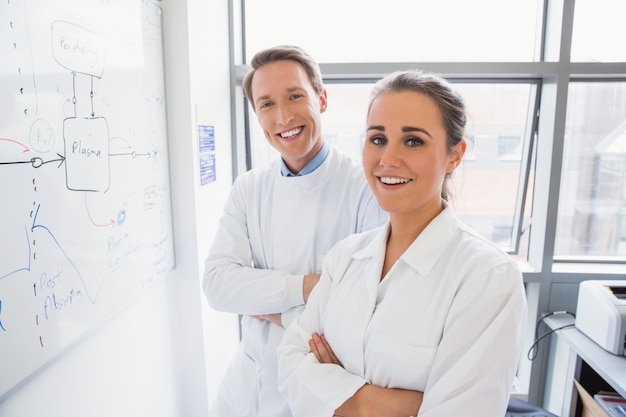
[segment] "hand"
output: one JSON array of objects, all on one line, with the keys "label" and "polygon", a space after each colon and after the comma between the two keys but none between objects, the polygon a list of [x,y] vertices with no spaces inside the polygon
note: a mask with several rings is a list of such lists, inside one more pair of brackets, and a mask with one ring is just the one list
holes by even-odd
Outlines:
[{"label": "hand", "polygon": [[320,279],[320,274],[310,274],[304,276],[303,285],[303,298],[305,303],[307,303],[311,292]]},{"label": "hand", "polygon": [[276,324],[282,327],[283,327],[282,322],[282,314],[280,313],[272,313],[274,314],[254,315],[252,317],[262,320],[268,321]]},{"label": "hand", "polygon": [[316,356],[317,360],[321,363],[330,363],[338,365],[343,367],[342,363],[338,359],[332,350],[329,344],[323,335],[319,335],[318,333],[313,333],[312,337],[309,341],[309,345],[312,353]]}]

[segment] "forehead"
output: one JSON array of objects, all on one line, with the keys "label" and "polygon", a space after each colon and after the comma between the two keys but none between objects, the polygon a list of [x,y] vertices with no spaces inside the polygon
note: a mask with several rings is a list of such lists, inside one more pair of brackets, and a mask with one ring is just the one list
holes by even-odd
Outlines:
[{"label": "forehead", "polygon": [[299,88],[304,89],[313,90],[312,84],[308,77],[304,68],[299,62],[288,60],[277,61],[266,64],[257,69],[253,77],[251,88],[254,96],[259,98],[265,96],[271,96],[283,93],[287,91]]},{"label": "forehead", "polygon": [[407,126],[412,125],[442,125],[442,118],[440,110],[435,101],[426,95],[422,93],[411,91],[390,91],[380,94],[372,103],[368,116],[368,125],[383,125],[397,123]]}]

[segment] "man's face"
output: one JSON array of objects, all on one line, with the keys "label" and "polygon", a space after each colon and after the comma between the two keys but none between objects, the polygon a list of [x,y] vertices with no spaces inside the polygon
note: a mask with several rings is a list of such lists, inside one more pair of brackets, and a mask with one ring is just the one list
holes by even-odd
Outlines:
[{"label": "man's face", "polygon": [[257,69],[252,80],[251,88],[254,99],[254,107],[261,127],[269,143],[278,150],[289,169],[294,173],[299,172],[319,151],[323,144],[321,132],[321,115],[326,109],[327,99],[325,90],[320,94],[316,93],[301,63],[289,60],[271,62]]}]

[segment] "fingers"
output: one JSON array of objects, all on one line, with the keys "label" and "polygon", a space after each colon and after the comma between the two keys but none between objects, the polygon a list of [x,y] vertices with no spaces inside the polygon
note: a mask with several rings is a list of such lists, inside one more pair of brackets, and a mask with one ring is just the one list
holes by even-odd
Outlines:
[{"label": "fingers", "polygon": [[324,362],[320,353],[318,350],[317,345],[313,339],[312,337],[309,341],[309,346],[311,351],[315,356],[318,361],[318,362],[323,363],[325,363]]},{"label": "fingers", "polygon": [[341,362],[338,359],[334,353],[324,335],[320,335],[320,337],[324,346],[327,351],[332,363],[342,366]]},{"label": "fingers", "polygon": [[338,359],[332,350],[328,342],[324,336],[317,333],[313,333],[312,337],[309,341],[309,345],[312,353],[316,356],[317,360],[321,363],[329,363],[336,364],[342,366],[341,362]]}]

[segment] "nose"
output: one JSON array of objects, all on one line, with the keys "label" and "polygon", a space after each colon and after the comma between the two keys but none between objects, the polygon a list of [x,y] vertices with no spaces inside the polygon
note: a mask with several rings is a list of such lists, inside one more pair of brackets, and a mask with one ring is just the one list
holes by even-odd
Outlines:
[{"label": "nose", "polygon": [[396,167],[400,166],[401,162],[401,155],[398,148],[392,144],[388,144],[384,149],[380,157],[380,161],[379,163],[381,167],[389,168],[390,167]]},{"label": "nose", "polygon": [[288,125],[291,121],[293,118],[293,114],[290,109],[288,105],[280,104],[276,106],[277,122],[278,123],[284,125]]}]

